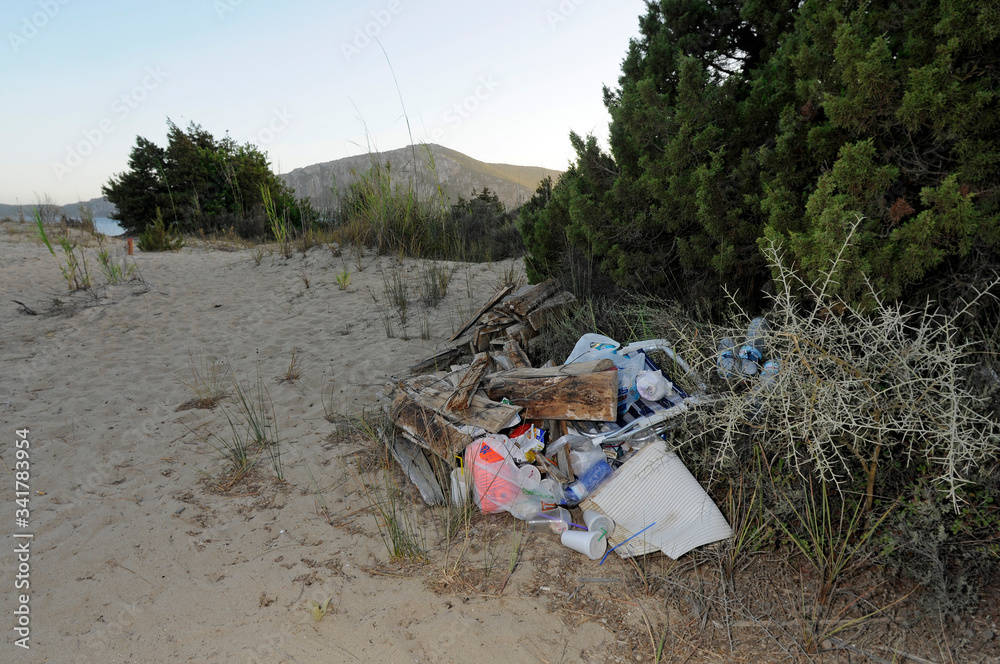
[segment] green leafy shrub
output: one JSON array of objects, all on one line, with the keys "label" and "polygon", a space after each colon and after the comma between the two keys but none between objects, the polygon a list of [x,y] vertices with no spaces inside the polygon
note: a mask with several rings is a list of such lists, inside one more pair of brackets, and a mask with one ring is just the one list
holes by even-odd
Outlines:
[{"label": "green leafy shrub", "polygon": [[157,209],[155,218],[152,224],[145,227],[138,237],[138,247],[144,251],[176,251],[184,247],[185,241],[179,230],[175,227],[167,228],[159,209]]}]

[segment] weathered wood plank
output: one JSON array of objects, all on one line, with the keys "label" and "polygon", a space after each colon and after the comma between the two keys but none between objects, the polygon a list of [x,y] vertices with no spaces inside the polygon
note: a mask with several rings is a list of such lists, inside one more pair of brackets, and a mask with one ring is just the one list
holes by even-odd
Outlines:
[{"label": "weathered wood plank", "polygon": [[504,307],[522,319],[530,312],[559,291],[560,286],[559,282],[553,279],[549,279],[537,285],[529,291],[517,298],[512,299],[504,303]]},{"label": "weathered wood plank", "polygon": [[[548,369],[516,369],[492,375],[487,384],[487,395],[496,402],[506,397],[511,403],[525,407],[522,416],[528,419],[544,419],[598,421],[614,421],[617,417],[617,372],[610,361],[587,363],[576,363]],[[604,369],[609,362],[612,369]],[[584,373],[588,369],[596,372]]]},{"label": "weathered wood plank", "polygon": [[451,465],[455,454],[461,452],[472,442],[472,437],[458,430],[457,426],[442,415],[420,403],[413,395],[402,393],[396,397],[390,410],[390,417],[398,428],[406,432],[423,447],[443,458]]},{"label": "weathered wood plank", "polygon": [[531,364],[527,355],[516,340],[510,339],[504,343],[503,350],[503,356],[509,359],[513,368],[531,368]]},{"label": "weathered wood plank", "polygon": [[614,362],[608,359],[594,361],[573,363],[548,367],[530,368],[520,368],[494,374],[491,378],[500,378],[509,377],[517,379],[523,379],[583,375],[610,370],[615,367]]},{"label": "weathered wood plank", "polygon": [[388,441],[384,432],[380,430],[380,435],[393,456],[399,464],[403,471],[417,487],[424,501],[429,505],[441,505],[446,503],[443,492],[422,449],[408,438],[401,436],[393,436]]},{"label": "weathered wood plank", "polygon": [[460,328],[448,341],[454,341],[457,339],[476,323],[483,314],[494,307],[498,303],[515,288],[513,284],[508,284],[502,288],[488,301],[468,320]]},{"label": "weathered wood plank", "polygon": [[469,408],[473,396],[490,367],[492,363],[489,353],[483,352],[476,355],[471,366],[466,370],[462,379],[445,405],[445,410],[450,412],[463,411]]},{"label": "weathered wood plank", "polygon": [[418,374],[430,370],[447,369],[453,361],[462,355],[465,350],[464,344],[458,346],[450,347],[438,353],[431,357],[416,363],[410,366],[409,370],[411,374]]},{"label": "weathered wood plank", "polygon": [[570,304],[576,301],[575,295],[566,291],[564,291],[551,297],[541,304],[535,309],[527,314],[527,322],[535,331],[539,330],[561,312]]},{"label": "weathered wood plank", "polygon": [[450,396],[450,392],[431,387],[424,390],[417,396],[417,401],[426,407],[438,412],[457,424],[477,427],[492,433],[497,433],[501,430],[510,426],[511,421],[524,409],[519,406],[493,401],[479,393],[474,394],[467,410],[459,413],[444,413],[444,405]]},{"label": "weathered wood plank", "polygon": [[531,326],[524,323],[517,323],[506,328],[506,339],[504,343],[508,340],[513,340],[521,344],[527,344],[529,340],[538,334]]}]

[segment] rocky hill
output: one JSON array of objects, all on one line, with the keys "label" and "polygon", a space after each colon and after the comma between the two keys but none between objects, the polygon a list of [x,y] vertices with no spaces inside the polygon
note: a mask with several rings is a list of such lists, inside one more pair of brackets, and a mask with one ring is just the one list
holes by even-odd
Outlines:
[{"label": "rocky hill", "polygon": [[356,178],[371,167],[374,160],[390,164],[393,181],[401,185],[407,185],[416,173],[417,193],[422,200],[436,194],[439,185],[450,203],[462,196],[469,199],[473,191],[480,191],[485,187],[495,193],[509,210],[518,207],[531,197],[540,181],[547,175],[556,180],[562,172],[538,167],[485,163],[453,150],[434,144],[429,144],[364,155],[353,156],[296,169],[280,176],[295,190],[297,197],[309,197],[316,208],[330,208]]}]

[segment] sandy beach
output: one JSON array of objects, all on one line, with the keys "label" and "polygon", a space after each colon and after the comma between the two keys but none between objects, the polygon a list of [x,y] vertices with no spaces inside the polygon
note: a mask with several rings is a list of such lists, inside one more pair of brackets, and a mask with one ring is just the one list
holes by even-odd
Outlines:
[{"label": "sandy beach", "polygon": [[[110,286],[97,267],[94,240],[85,250],[94,288],[70,293],[57,261],[25,225],[0,224],[1,356],[6,392],[1,396],[4,552],[0,555],[0,606],[5,626],[0,658],[4,662],[230,662],[307,663],[330,662],[669,662],[848,661],[859,652],[910,652],[934,662],[947,646],[981,655],[965,661],[997,661],[995,602],[985,598],[976,617],[940,619],[899,598],[915,590],[909,582],[893,582],[875,567],[854,582],[872,589],[866,600],[887,610],[809,654],[800,644],[801,596],[810,572],[780,553],[747,556],[739,573],[740,594],[729,594],[715,585],[719,557],[706,547],[676,562],[658,554],[638,563],[611,554],[603,565],[563,547],[552,534],[527,532],[514,517],[427,507],[359,423],[377,424],[384,386],[442,348],[456,329],[510,277],[523,277],[523,263],[445,264],[316,247],[286,259],[275,251],[200,240],[174,253],[135,253],[136,281]],[[240,413],[233,378],[252,395],[259,385],[266,393],[269,422],[277,428],[283,480],[266,454],[236,483],[221,452]],[[372,505],[392,494],[397,517],[423,555],[393,558],[385,520]],[[432,306],[420,294],[431,268],[451,274],[445,297]],[[199,384],[214,375],[230,395],[207,409]],[[390,296],[402,283],[407,287],[406,325]],[[125,241],[109,238],[106,246],[121,257]]]},{"label": "sandy beach", "polygon": [[[512,269],[511,263],[455,266],[447,297],[434,308],[415,302],[408,315],[407,336],[386,334],[385,276],[394,270],[412,280],[414,299],[422,262],[370,255],[360,258],[318,247],[287,260],[275,252],[256,263],[251,249],[190,246],[177,253],[136,253],[135,260],[145,284],[106,285],[92,260],[95,292],[69,294],[54,257],[25,229],[7,225],[1,234],[2,334],[0,349],[7,392],[0,399],[4,436],[6,550],[0,560],[5,662],[567,662],[642,661],[631,652],[646,629],[638,604],[585,605],[594,592],[609,596],[608,583],[592,583],[570,603],[574,576],[620,577],[623,561],[610,559],[604,568],[560,546],[555,538],[520,532],[511,517],[476,518],[473,532],[449,543],[432,513],[410,492],[408,509],[418,514],[429,560],[421,563],[391,561],[364,493],[357,461],[365,446],[337,433],[336,417],[378,407],[377,395],[389,379],[434,352]],[[226,468],[210,437],[227,435],[232,398],[213,409],[179,408],[193,399],[192,369],[224,361],[240,380],[253,385],[259,369],[278,426],[285,481],[262,459],[254,476],[226,492],[217,488]],[[30,502],[26,526],[15,523],[15,431],[28,429]],[[20,594],[28,594],[30,650],[15,645]],[[14,590],[19,563],[10,548],[26,541],[30,550],[26,589]],[[348,288],[340,291],[335,277],[346,268],[352,277]],[[300,377],[286,380],[293,353]],[[508,575],[512,550],[519,558]],[[315,605],[328,607],[317,621]],[[28,316],[16,299],[38,314]]]}]

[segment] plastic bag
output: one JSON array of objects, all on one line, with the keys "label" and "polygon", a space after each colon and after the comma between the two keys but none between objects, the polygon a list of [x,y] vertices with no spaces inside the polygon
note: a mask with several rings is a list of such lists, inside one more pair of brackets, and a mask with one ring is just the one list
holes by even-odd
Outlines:
[{"label": "plastic bag", "polygon": [[484,513],[511,512],[515,517],[523,519],[547,505],[553,505],[561,499],[552,486],[548,486],[534,474],[522,472],[515,462],[512,452],[513,444],[506,436],[495,434],[477,439],[465,449],[465,462],[467,471],[472,480],[474,500]]},{"label": "plastic bag", "polygon": [[632,357],[628,357],[617,352],[621,345],[616,341],[603,335],[589,333],[581,336],[565,363],[597,361],[603,359],[611,359],[618,370],[618,396],[617,411],[619,415],[623,414],[629,407],[639,399],[639,393],[635,384],[636,378],[645,368],[645,359],[640,353]]}]

